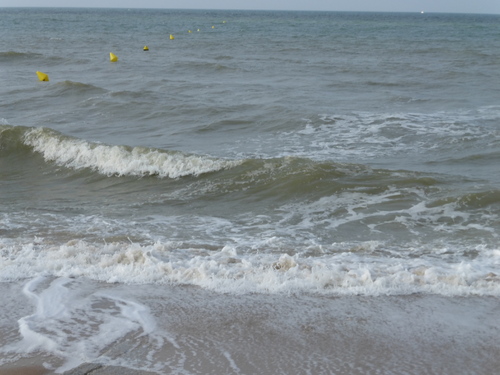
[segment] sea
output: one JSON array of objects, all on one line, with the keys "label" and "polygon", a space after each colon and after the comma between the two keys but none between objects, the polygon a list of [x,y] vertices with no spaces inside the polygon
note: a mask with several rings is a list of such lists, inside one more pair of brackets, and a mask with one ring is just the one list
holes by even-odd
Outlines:
[{"label": "sea", "polygon": [[[500,15],[471,14],[61,8],[0,8],[0,367],[35,361],[51,373],[68,373],[84,363],[159,374],[493,374],[500,367],[500,85]],[[36,72],[47,74],[49,81],[40,81]]]}]

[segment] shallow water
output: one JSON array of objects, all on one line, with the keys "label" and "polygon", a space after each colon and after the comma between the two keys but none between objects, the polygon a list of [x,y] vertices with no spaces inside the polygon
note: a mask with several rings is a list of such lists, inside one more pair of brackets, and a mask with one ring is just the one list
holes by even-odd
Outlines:
[{"label": "shallow water", "polygon": [[[76,374],[70,370],[81,363],[90,362],[158,373],[201,374],[274,374],[278,373],[311,374],[327,373],[346,374],[386,373],[391,374],[421,374],[494,373],[499,364],[498,319],[498,299],[493,297],[445,297],[436,295],[323,297],[302,295],[264,294],[222,294],[188,286],[165,286],[153,288],[149,285],[104,284],[85,279],[37,278],[24,285],[18,283],[2,284],[2,295],[15,299],[18,310],[13,314],[18,318],[23,340],[17,341],[17,324],[10,318],[1,320],[1,331],[9,333],[11,343],[2,347],[3,360],[19,361],[19,352],[31,351],[32,360],[57,373]],[[23,302],[19,293],[30,299]]]}]

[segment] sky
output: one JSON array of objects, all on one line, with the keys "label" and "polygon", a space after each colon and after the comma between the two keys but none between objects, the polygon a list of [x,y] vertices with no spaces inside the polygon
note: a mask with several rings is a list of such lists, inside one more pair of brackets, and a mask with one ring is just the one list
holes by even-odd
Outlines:
[{"label": "sky", "polygon": [[210,0],[184,0],[180,1],[168,0],[35,0],[0,0],[0,7],[88,7],[133,8],[208,9],[241,9],[282,10],[314,10],[337,11],[360,11],[425,12],[461,13],[487,13],[500,14],[500,0]]}]

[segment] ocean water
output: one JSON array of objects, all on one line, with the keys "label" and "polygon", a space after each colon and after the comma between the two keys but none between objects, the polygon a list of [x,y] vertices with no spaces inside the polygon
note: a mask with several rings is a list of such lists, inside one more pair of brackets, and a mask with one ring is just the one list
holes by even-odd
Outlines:
[{"label": "ocean water", "polygon": [[[464,368],[459,360],[451,369],[430,360],[362,362],[338,335],[326,322],[341,306],[370,316],[391,316],[391,308],[377,309],[378,300],[401,305],[416,297],[489,305],[498,313],[500,285],[500,15],[106,9],[2,8],[0,54],[0,277],[2,296],[0,365],[37,355],[46,367],[59,374],[88,361],[161,373],[197,374],[350,373],[456,373]],[[482,373],[491,363],[476,355],[470,373]],[[414,318],[435,323],[428,307],[413,310]],[[493,336],[487,353],[499,354],[500,342]],[[390,352],[396,353],[403,336],[394,335]],[[367,358],[380,358],[380,352],[362,347]],[[297,328],[290,337],[276,334],[293,325]],[[371,333],[381,340],[389,333],[375,327]],[[462,320],[493,321],[493,316],[466,317]],[[38,81],[36,70],[49,74],[49,82]],[[426,338],[436,346],[444,339],[436,334]],[[335,344],[344,348],[342,354],[325,351]],[[237,341],[245,331],[253,345]],[[109,61],[109,52],[118,56],[118,62]],[[267,352],[276,362],[262,360]]]}]

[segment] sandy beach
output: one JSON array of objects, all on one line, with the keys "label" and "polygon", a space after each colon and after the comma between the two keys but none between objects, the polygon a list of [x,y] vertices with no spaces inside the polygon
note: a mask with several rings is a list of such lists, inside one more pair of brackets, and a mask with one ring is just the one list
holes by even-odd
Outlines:
[{"label": "sandy beach", "polygon": [[[94,287],[101,288],[122,298],[127,298],[147,307],[156,324],[155,332],[145,332],[141,329],[131,331],[79,365],[62,371],[68,359],[49,353],[39,352],[34,356],[6,363],[0,366],[0,375],[24,374],[28,375],[62,373],[66,375],[95,374],[165,374],[182,372],[188,374],[273,374],[277,373],[300,374],[311,373],[360,374],[373,373],[396,374],[493,374],[500,366],[500,299],[493,297],[449,297],[430,295],[392,296],[346,296],[342,297],[263,295],[234,295],[209,292],[198,288],[181,286],[156,288],[146,285],[129,287],[122,285],[106,285],[95,283]],[[13,315],[8,324],[3,320],[3,331],[15,332],[18,318]],[[82,335],[81,341],[88,346],[91,338]],[[27,311],[21,300],[19,312]],[[17,289],[10,284],[10,292]],[[2,345],[13,344],[2,340]],[[0,286],[7,292],[5,283]]]}]

